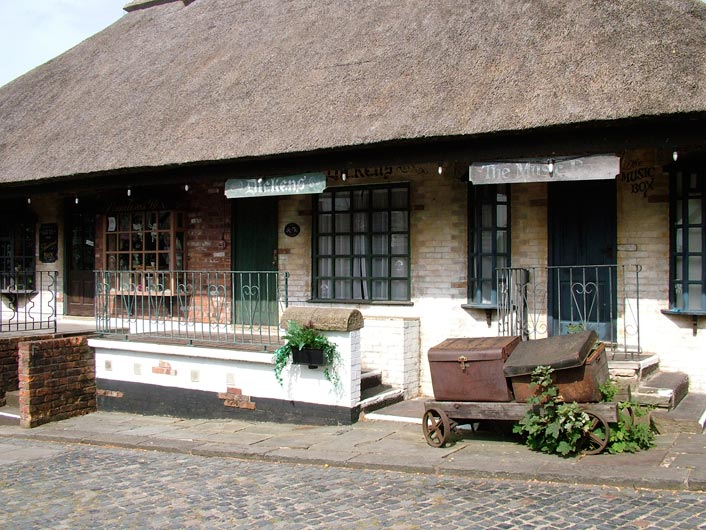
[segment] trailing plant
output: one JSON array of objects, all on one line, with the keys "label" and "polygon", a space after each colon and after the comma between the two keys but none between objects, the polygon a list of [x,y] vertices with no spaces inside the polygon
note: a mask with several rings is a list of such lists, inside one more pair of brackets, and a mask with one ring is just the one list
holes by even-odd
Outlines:
[{"label": "trailing plant", "polygon": [[618,423],[611,426],[609,441],[608,445],[606,449],[609,453],[614,454],[627,452],[632,453],[651,448],[654,444],[654,440],[655,434],[650,421],[650,408],[645,406],[630,402],[620,402],[618,405]]},{"label": "trailing plant", "polygon": [[520,435],[531,449],[542,452],[558,454],[565,457],[576,455],[581,449],[581,444],[588,433],[591,425],[591,421],[588,415],[582,411],[577,403],[564,403],[558,392],[557,388],[552,381],[553,368],[546,366],[538,366],[532,373],[531,380],[537,391],[526,401],[532,406],[525,415],[513,428],[513,432]]},{"label": "trailing plant", "polygon": [[283,385],[282,371],[290,362],[295,349],[313,348],[322,350],[325,362],[323,373],[325,378],[338,388],[340,383],[336,369],[336,365],[340,360],[340,355],[335,344],[330,341],[323,333],[315,329],[310,321],[307,325],[301,325],[293,321],[289,321],[287,332],[282,336],[286,343],[274,352],[274,374],[279,384]]},{"label": "trailing plant", "polygon": [[[618,422],[611,425],[609,440],[606,450],[612,454],[628,452],[632,453],[651,448],[654,444],[655,434],[651,424],[650,417],[651,407],[645,406],[629,401],[618,402]],[[619,388],[613,379],[609,379],[599,387],[604,401],[608,402],[613,401],[618,392]]]},{"label": "trailing plant", "polygon": [[618,392],[619,388],[617,384],[613,380],[609,378],[606,382],[599,386],[599,390],[602,396],[602,400],[605,402],[609,402],[613,401]]}]

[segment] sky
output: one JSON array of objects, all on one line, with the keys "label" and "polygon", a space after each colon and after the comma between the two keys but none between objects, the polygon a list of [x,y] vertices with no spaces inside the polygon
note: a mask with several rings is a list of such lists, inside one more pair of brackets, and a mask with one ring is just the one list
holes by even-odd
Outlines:
[{"label": "sky", "polygon": [[0,0],[0,48],[3,52],[0,56],[0,86],[55,57],[108,26],[126,13],[122,9],[129,0]]}]

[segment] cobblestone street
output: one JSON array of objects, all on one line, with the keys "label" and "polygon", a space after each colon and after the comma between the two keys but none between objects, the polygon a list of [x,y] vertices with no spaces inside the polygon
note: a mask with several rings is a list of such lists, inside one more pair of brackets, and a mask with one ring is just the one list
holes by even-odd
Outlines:
[{"label": "cobblestone street", "polygon": [[455,477],[262,462],[158,452],[17,440],[2,440],[0,456],[0,528],[231,528],[392,528],[405,529],[428,528],[554,528],[558,529],[667,528],[706,528],[706,494],[592,487],[500,480],[477,480]]}]

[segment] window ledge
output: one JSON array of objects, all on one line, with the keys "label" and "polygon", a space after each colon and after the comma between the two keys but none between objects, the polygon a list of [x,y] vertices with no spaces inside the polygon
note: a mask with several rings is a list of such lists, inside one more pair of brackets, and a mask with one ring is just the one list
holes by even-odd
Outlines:
[{"label": "window ledge", "polygon": [[460,306],[464,309],[476,309],[490,311],[497,311],[497,304],[481,304],[471,303],[467,303]]},{"label": "window ledge", "polygon": [[698,325],[699,317],[703,317],[706,316],[706,311],[702,310],[692,310],[670,309],[665,309],[661,310],[662,314],[673,316],[684,316],[691,317],[692,321],[692,332],[693,336],[696,336],[698,331]]}]

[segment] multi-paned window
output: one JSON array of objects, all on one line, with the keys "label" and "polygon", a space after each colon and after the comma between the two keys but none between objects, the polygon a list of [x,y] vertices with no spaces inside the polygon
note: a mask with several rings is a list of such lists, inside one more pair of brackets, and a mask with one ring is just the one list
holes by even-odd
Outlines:
[{"label": "multi-paned window", "polygon": [[315,200],[315,219],[313,249],[313,298],[320,300],[355,301],[410,301],[409,185],[405,184],[383,186],[340,188],[322,193]]},{"label": "multi-paned window", "polygon": [[184,222],[182,212],[168,211],[146,211],[116,214],[107,216],[106,236],[106,269],[111,270],[129,271],[140,270],[150,270],[159,271],[184,269]]},{"label": "multi-paned window", "polygon": [[484,307],[492,307],[497,305],[497,268],[510,267],[509,185],[469,185],[469,284],[468,297],[469,305]]},{"label": "multi-paned window", "polygon": [[20,222],[3,224],[0,228],[0,277],[2,289],[33,289],[35,280],[35,222]]},{"label": "multi-paned window", "polygon": [[671,176],[670,282],[670,309],[688,312],[697,312],[706,311],[706,276],[704,255],[706,228],[704,216],[706,196],[703,175],[696,171],[674,171]]}]

